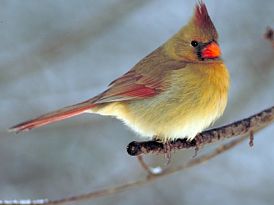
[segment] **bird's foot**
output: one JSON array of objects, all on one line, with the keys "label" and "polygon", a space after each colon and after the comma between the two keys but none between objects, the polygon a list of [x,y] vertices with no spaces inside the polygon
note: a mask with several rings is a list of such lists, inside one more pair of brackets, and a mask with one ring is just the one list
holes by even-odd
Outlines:
[{"label": "bird's foot", "polygon": [[149,176],[158,175],[163,173],[168,167],[170,165],[172,153],[172,141],[164,141],[164,142],[158,139],[156,138],[158,137],[154,137],[154,140],[160,143],[162,143],[165,155],[164,155],[167,160],[164,167],[152,167],[150,166],[146,163],[141,155],[137,156],[138,161],[143,169],[147,172]]},{"label": "bird's foot", "polygon": [[171,160],[171,149],[172,151],[171,147],[172,143],[171,145],[171,141],[165,141],[167,142],[163,142],[163,144],[165,155],[166,160],[167,158],[166,166],[168,166],[170,164]]},{"label": "bird's foot", "polygon": [[154,140],[163,144],[164,154],[165,152],[165,157],[167,160],[166,164],[165,165],[166,167],[170,164],[171,160],[172,142],[174,141],[168,140],[163,141],[156,136],[153,137]]},{"label": "bird's foot", "polygon": [[252,147],[253,147],[254,143],[254,134],[253,130],[250,131],[249,142],[249,146]]}]

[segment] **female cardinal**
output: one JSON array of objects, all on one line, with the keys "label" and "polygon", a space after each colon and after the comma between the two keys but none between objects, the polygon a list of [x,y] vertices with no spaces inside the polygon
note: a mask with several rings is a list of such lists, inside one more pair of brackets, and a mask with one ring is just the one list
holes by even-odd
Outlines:
[{"label": "female cardinal", "polygon": [[223,114],[226,105],[229,86],[229,74],[223,61],[220,57],[221,53],[218,43],[218,34],[208,14],[207,9],[204,3],[200,2],[195,7],[194,14],[189,23],[165,43],[139,62],[129,71],[117,79],[110,83],[108,89],[96,96],[88,100],[81,103],[63,108],[17,125],[9,129],[16,132],[25,131],[74,116],[84,113],[94,113],[113,116],[123,121],[130,127],[142,136],[155,138],[164,142],[180,138],[194,139],[195,135],[207,127]]}]

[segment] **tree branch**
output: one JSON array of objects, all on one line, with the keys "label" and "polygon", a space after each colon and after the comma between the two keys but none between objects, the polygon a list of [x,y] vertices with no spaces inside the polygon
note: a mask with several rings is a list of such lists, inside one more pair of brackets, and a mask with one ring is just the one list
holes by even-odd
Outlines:
[{"label": "tree branch", "polygon": [[274,31],[271,27],[267,27],[266,31],[264,37],[265,35],[265,38],[271,42],[272,42],[272,46],[274,47]]},{"label": "tree branch", "polygon": [[[224,126],[206,131],[199,134],[191,141],[187,141],[186,139],[178,139],[170,143],[170,150],[186,149],[196,147],[201,147],[207,144],[213,143],[220,140],[229,138],[241,135],[249,134],[257,131],[271,123],[274,119],[274,106],[271,107],[260,112],[247,118],[240,120]],[[133,156],[137,156],[142,154],[155,153],[157,154],[166,152],[162,143],[157,141],[148,141],[138,142],[134,141],[129,144],[127,148],[128,154]]]}]

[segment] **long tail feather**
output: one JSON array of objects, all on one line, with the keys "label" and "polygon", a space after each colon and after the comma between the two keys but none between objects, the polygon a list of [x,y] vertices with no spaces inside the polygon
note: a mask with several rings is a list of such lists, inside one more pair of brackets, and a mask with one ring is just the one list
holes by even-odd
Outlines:
[{"label": "long tail feather", "polygon": [[96,104],[94,104],[89,101],[86,101],[81,103],[63,108],[46,114],[34,119],[18,124],[10,128],[9,131],[14,132],[28,131],[34,128],[40,127],[54,122],[58,121],[75,116],[85,112],[86,111],[96,106]]}]

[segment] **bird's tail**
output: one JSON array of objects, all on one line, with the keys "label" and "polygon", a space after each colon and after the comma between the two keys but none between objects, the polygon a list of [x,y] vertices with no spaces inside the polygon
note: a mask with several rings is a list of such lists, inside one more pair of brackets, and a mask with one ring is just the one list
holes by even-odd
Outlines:
[{"label": "bird's tail", "polygon": [[14,126],[9,129],[9,131],[14,132],[28,131],[34,128],[40,127],[54,122],[58,121],[75,116],[85,112],[96,106],[97,105],[93,103],[89,100],[87,101],[70,106],[45,114],[37,118],[27,121],[21,123]]}]

